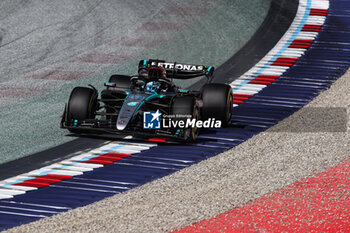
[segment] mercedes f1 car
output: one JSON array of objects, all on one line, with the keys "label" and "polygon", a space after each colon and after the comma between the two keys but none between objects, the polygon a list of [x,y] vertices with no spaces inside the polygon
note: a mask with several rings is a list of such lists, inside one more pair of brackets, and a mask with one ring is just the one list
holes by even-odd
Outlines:
[{"label": "mercedes f1 car", "polygon": [[[189,141],[195,141],[200,129],[204,125],[213,126],[210,121],[215,121],[215,127],[226,126],[230,124],[233,106],[233,97],[230,85],[212,82],[214,67],[210,66],[181,64],[176,62],[168,63],[162,60],[151,60],[140,60],[137,75],[132,76],[124,75],[112,75],[105,84],[106,89],[99,94],[95,87],[75,87],[72,91],[62,117],[61,128],[65,128],[74,133],[112,134],[121,137],[145,138],[158,137]],[[201,76],[206,77],[208,82],[198,91],[182,89],[174,84],[173,79],[189,79]]]}]

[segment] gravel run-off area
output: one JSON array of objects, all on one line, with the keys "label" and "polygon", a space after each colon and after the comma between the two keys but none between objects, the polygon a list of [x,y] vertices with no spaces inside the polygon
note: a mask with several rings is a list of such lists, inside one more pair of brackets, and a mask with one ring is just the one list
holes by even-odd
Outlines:
[{"label": "gravel run-off area", "polygon": [[[178,229],[199,221],[209,218],[243,205],[250,201],[279,189],[311,175],[324,171],[328,168],[336,165],[350,157],[349,124],[343,132],[335,132],[325,129],[319,132],[302,132],[306,126],[297,122],[303,122],[305,114],[319,124],[329,120],[322,117],[322,111],[327,115],[331,107],[338,107],[347,109],[347,119],[343,119],[347,123],[349,119],[350,97],[350,71],[332,85],[330,89],[322,93],[305,108],[317,107],[315,114],[305,111],[300,111],[271,128],[236,147],[219,155],[165,177],[128,191],[84,207],[79,208],[25,225],[11,229],[7,232],[68,232],[72,231],[87,232],[165,232]],[[300,127],[300,132],[291,132],[283,131],[289,126]]]}]

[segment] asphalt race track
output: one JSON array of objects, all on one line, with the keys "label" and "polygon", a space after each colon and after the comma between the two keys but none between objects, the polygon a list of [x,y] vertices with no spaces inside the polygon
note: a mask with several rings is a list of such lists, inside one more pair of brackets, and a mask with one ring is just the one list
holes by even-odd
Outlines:
[{"label": "asphalt race track", "polygon": [[[139,60],[147,58],[161,58],[171,61],[194,62],[218,66],[238,51],[260,26],[269,9],[269,1],[265,4],[255,1],[246,1],[240,0],[232,3],[213,1],[188,1],[185,6],[181,1],[154,1],[125,3],[124,1],[103,1],[53,2],[25,1],[26,5],[20,1],[1,1],[1,51],[0,104],[2,108],[0,159],[2,163],[53,147],[74,139],[66,136],[66,132],[62,131],[56,123],[60,118],[64,104],[67,100],[73,87],[80,85],[85,86],[90,83],[101,89],[110,75],[114,73],[134,74]],[[249,4],[256,4],[254,9],[249,8]],[[213,18],[221,27],[215,26]]]},{"label": "asphalt race track", "polygon": [[[139,2],[127,3],[112,1],[84,1],[72,4],[68,1],[63,3],[20,2],[4,1],[1,7],[2,14],[1,29],[2,72],[0,93],[1,97],[0,102],[2,109],[1,161],[14,161],[15,166],[2,165],[1,178],[7,178],[54,162],[65,158],[64,152],[69,157],[75,151],[82,149],[67,133],[59,129],[58,123],[62,111],[62,107],[67,100],[70,91],[74,86],[92,84],[98,87],[113,73],[134,73],[138,60],[154,57],[186,62],[210,63],[217,66],[229,58],[245,44],[247,39],[253,35],[264,19],[269,9],[269,1],[263,4],[258,2],[238,1],[233,3],[210,1],[187,2],[185,7],[181,2],[172,1],[160,2]],[[73,146],[64,145],[58,148],[59,153],[42,153],[43,160],[37,161],[38,155],[26,156],[34,152],[43,150],[73,140]],[[83,149],[97,146],[101,141],[84,140]],[[21,164],[15,161],[19,157],[24,157]],[[253,4],[257,7],[250,10],[249,4]],[[216,28],[217,24],[221,24],[220,29]],[[229,51],[224,48],[230,47]]]},{"label": "asphalt race track", "polygon": [[[247,44],[233,50],[236,54],[217,61],[221,65],[216,74],[219,80],[232,82],[235,99],[235,111],[231,128],[204,132],[199,142],[191,145],[177,145],[157,144],[162,141],[157,139],[147,143],[91,140],[89,147],[83,146],[70,153],[69,147],[56,147],[3,165],[3,178],[19,175],[2,182],[0,208],[3,229],[69,210],[65,213],[41,220],[14,230],[29,231],[41,230],[60,231],[80,230],[87,231],[166,231],[180,229],[194,222],[201,222],[183,230],[189,232],[213,229],[220,231],[234,230],[269,231],[345,231],[349,228],[348,203],[348,155],[349,149],[347,127],[349,100],[346,92],[348,85],[346,77],[341,78],[330,90],[322,94],[308,106],[310,101],[329,86],[346,71],[349,65],[348,46],[349,36],[344,30],[348,24],[346,1],[303,0],[286,4],[273,2],[266,17]],[[116,61],[115,55],[90,54],[69,60],[73,63]],[[31,75],[31,79],[58,79],[70,76],[74,73],[57,71]],[[9,171],[11,167],[16,170],[16,161],[21,165],[36,161],[37,166],[53,164],[26,174],[18,175],[38,167],[33,166],[16,174]],[[273,32],[274,26],[271,15],[281,16],[279,32]],[[266,133],[261,133],[306,105],[306,108],[272,128]],[[88,206],[74,210],[70,209],[102,199],[116,193],[120,194]],[[257,38],[271,37],[270,45],[262,46]],[[48,94],[40,94],[35,97],[26,96],[26,101],[36,98],[45,101]],[[141,24],[149,29],[154,28],[155,23],[145,22]],[[8,93],[12,79],[3,81],[8,85],[3,93]],[[4,98],[2,104],[9,106],[14,100]],[[191,9],[202,17],[205,10]],[[314,192],[322,193],[319,199],[311,197]],[[54,165],[55,156],[61,149],[62,153]],[[202,221],[224,212],[228,212],[211,220]],[[216,2],[212,5],[220,8],[224,2]],[[45,153],[52,157],[46,161],[42,159]],[[247,67],[238,66],[240,59]],[[251,67],[244,59],[253,60]],[[309,123],[303,119],[319,119]],[[130,40],[120,47],[129,47]],[[90,80],[79,77],[79,82]],[[283,206],[273,205],[282,201]],[[308,219],[307,224],[299,219]],[[105,70],[113,70],[112,65]],[[315,215],[316,208],[319,214]]]}]

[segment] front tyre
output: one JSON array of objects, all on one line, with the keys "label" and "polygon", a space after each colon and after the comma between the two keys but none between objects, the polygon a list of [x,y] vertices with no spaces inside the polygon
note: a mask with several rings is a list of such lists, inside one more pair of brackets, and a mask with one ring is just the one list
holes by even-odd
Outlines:
[{"label": "front tyre", "polygon": [[233,98],[232,89],[230,85],[219,83],[212,83],[204,85],[202,92],[202,102],[203,100],[202,115],[204,121],[210,118],[214,118],[217,120],[221,120],[223,126],[227,126],[230,124],[232,115],[233,105]]},{"label": "front tyre", "polygon": [[[80,121],[83,120],[90,119],[94,119],[97,106],[97,95],[96,91],[91,88],[83,87],[75,87],[72,91],[69,100],[68,104],[66,108],[66,123],[68,126],[72,126],[73,121],[76,120]],[[80,131],[72,129],[71,132],[77,133]]]}]

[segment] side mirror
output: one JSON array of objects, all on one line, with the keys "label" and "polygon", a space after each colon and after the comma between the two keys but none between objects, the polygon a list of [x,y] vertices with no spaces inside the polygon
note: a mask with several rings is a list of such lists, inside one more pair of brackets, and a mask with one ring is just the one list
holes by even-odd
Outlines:
[{"label": "side mirror", "polygon": [[104,86],[109,87],[116,87],[116,83],[112,82],[106,82],[105,81]]},{"label": "side mirror", "polygon": [[205,73],[206,78],[208,79],[208,83],[210,83],[213,77],[213,75],[215,68],[211,66],[209,67],[208,67]]}]

